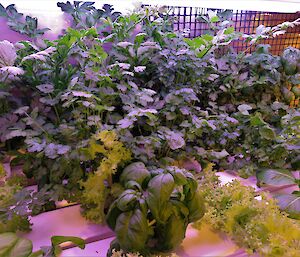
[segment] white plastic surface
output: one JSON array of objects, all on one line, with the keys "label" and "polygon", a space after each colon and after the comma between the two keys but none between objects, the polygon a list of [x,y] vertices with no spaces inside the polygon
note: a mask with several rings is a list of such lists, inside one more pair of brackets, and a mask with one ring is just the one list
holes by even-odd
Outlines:
[{"label": "white plastic surface", "polygon": [[217,172],[216,174],[218,175],[222,185],[223,185],[234,180],[235,179],[240,180],[242,184],[246,186],[250,186],[254,188],[256,189],[254,190],[259,190],[259,189],[256,184],[257,181],[255,177],[253,176],[249,177],[248,179],[244,179],[240,177],[238,177],[232,174],[225,172]]},{"label": "white plastic surface", "polygon": [[239,248],[226,236],[216,232],[212,231],[208,225],[203,224],[203,227],[199,230],[195,229],[190,226],[187,231],[186,237],[181,246],[176,252],[179,256],[184,257],[197,257],[202,256],[200,257],[217,256],[227,256],[232,254],[236,252]]},{"label": "white plastic surface", "polygon": [[103,237],[112,236],[113,232],[106,226],[92,224],[82,217],[80,213],[80,209],[79,205],[64,208],[53,211],[46,212],[42,214],[35,216],[31,218],[31,224],[33,222],[32,231],[23,236],[33,241],[33,250],[38,250],[42,246],[51,246],[50,238],[55,235],[64,236],[76,236],[81,237],[84,239],[95,236],[103,235]]},{"label": "white plastic surface", "polygon": [[[185,239],[180,247],[176,252],[179,256],[184,257],[198,257],[219,256],[219,257],[231,255],[235,253],[239,248],[230,240],[223,235],[212,231],[209,226],[204,225],[201,230],[197,230],[191,227],[188,228]],[[111,238],[88,244],[84,250],[78,248],[74,248],[63,251],[62,257],[71,257],[75,256],[90,257],[94,256],[97,257],[104,257],[110,246],[110,242],[115,238]]]}]

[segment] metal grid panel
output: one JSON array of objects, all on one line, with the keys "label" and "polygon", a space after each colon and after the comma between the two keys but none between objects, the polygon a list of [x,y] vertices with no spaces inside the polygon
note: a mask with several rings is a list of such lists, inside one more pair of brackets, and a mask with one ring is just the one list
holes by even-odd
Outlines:
[{"label": "metal grid panel", "polygon": [[[261,24],[268,26],[274,26],[285,21],[293,21],[300,17],[300,12],[296,13],[279,13],[269,12],[247,11],[243,11],[233,10],[232,20],[236,31],[242,32],[247,34],[251,34],[255,32],[255,28]],[[207,14],[208,10],[224,11],[220,9],[212,9],[192,7],[172,7],[173,9],[171,15],[176,18],[174,22],[174,29],[177,31],[190,30],[188,37],[193,38],[205,33],[208,28],[207,24],[197,19],[198,16]],[[275,38],[261,41],[262,43],[271,45],[271,52],[274,54],[280,54],[285,47],[292,46],[300,49],[300,26],[292,28],[289,28],[286,33]],[[238,51],[242,51],[247,49],[252,52],[253,48],[249,49],[249,44],[242,41],[236,41],[231,44]]]}]

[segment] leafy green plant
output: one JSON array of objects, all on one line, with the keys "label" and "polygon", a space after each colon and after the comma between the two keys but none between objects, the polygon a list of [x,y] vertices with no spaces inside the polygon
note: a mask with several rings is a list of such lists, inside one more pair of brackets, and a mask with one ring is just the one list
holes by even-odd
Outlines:
[{"label": "leafy green plant", "polygon": [[57,3],[57,6],[60,7],[63,12],[70,14],[73,20],[73,27],[79,29],[86,29],[90,28],[94,26],[97,27],[102,26],[102,30],[105,26],[105,24],[101,24],[101,20],[109,18],[112,21],[116,20],[121,14],[120,12],[115,12],[113,7],[107,3],[103,5],[102,9],[98,9],[93,6],[95,2],[89,2],[75,1],[72,5],[68,0],[66,3],[60,2]]},{"label": "leafy green plant", "polygon": [[86,248],[85,247],[85,243],[83,239],[77,237],[67,236],[55,236],[51,237],[51,243],[52,243],[51,247],[42,247],[42,249],[32,253],[32,243],[30,240],[18,237],[15,233],[2,233],[0,236],[0,256],[3,257],[58,257],[62,251],[60,244],[66,242],[71,242],[82,249]]},{"label": "leafy green plant", "polygon": [[207,211],[202,220],[194,225],[201,228],[201,222],[210,224],[215,230],[226,232],[239,246],[244,247],[249,254],[256,253],[263,256],[299,256],[299,251],[300,240],[299,233],[300,229],[299,222],[288,218],[285,214],[281,213],[277,205],[275,200],[271,198],[265,193],[260,194],[261,200],[256,199],[256,193],[253,188],[244,186],[236,180],[223,186],[219,184],[218,178],[206,172],[205,180],[202,180],[200,188],[203,195],[206,200]]},{"label": "leafy green plant", "polygon": [[82,150],[88,153],[92,159],[96,159],[97,156],[102,155],[100,163],[95,173],[89,175],[87,179],[81,183],[84,190],[82,194],[81,204],[84,209],[84,216],[88,219],[98,223],[103,223],[105,219],[105,209],[107,209],[107,199],[111,193],[110,192],[115,186],[112,179],[112,175],[117,172],[118,166],[123,164],[124,162],[128,162],[131,158],[131,154],[129,150],[125,149],[123,144],[117,140],[117,135],[112,131],[101,131],[99,134],[95,135],[93,139],[90,141],[89,148]]},{"label": "leafy green plant", "polygon": [[[196,181],[192,174],[183,169],[173,166],[168,166],[163,168],[148,170],[142,162],[133,162],[123,170],[120,177],[120,182],[124,189],[118,197],[110,206],[106,219],[108,224],[116,233],[117,240],[112,243],[111,248],[115,249],[117,244],[122,249],[126,251],[136,251],[146,255],[152,252],[163,252],[170,251],[176,247],[184,238],[188,223],[199,220],[204,214],[204,203],[198,192],[198,186]],[[109,252],[108,256],[112,255]]]},{"label": "leafy green plant", "polygon": [[[281,169],[291,172],[299,168],[299,112],[297,104],[299,100],[299,49],[287,48],[280,57],[272,55],[267,46],[259,45],[252,54],[236,53],[230,46],[230,42],[240,37],[226,20],[227,13],[210,12],[205,19],[210,30],[207,34],[192,40],[184,39],[182,34],[173,31],[168,9],[143,7],[128,15],[115,15],[109,7],[99,10],[90,2],[66,2],[58,5],[74,19],[73,28],[69,28],[56,41],[30,42],[24,41],[13,44],[7,41],[0,42],[0,126],[1,154],[14,156],[12,165],[23,165],[23,172],[27,178],[35,179],[39,191],[35,193],[23,189],[16,193],[17,211],[30,210],[33,215],[54,207],[57,200],[77,201],[82,204],[83,214],[93,222],[103,222],[105,218],[118,235],[118,246],[126,252],[137,250],[144,254],[158,250],[167,251],[174,247],[183,239],[187,224],[203,214],[187,201],[190,196],[186,188],[193,187],[190,191],[197,192],[197,185],[192,173],[196,176],[209,163],[215,164],[218,170],[234,170],[244,177],[254,175],[262,169],[274,170]],[[246,37],[255,44],[262,38],[299,24],[295,22],[257,30],[257,36]],[[242,244],[248,246],[251,234],[242,230]],[[259,240],[248,247],[263,250]],[[248,201],[242,204],[249,204],[250,217],[256,202]],[[128,241],[127,227],[137,240]],[[145,229],[143,236],[136,231],[136,227]],[[175,224],[180,233],[172,233]],[[167,182],[157,181],[162,176]],[[221,220],[227,215],[216,216]],[[231,226],[227,230],[233,234]]]},{"label": "leafy green plant", "polygon": [[38,28],[38,22],[37,18],[36,18],[26,15],[25,19],[23,18],[23,14],[18,12],[14,4],[8,5],[5,9],[1,3],[0,5],[0,17],[3,17],[7,19],[7,24],[9,28],[15,31],[28,36],[31,38],[36,38],[42,35],[47,31],[50,29],[46,28]]},{"label": "leafy green plant", "polygon": [[8,182],[4,182],[4,185],[1,185],[0,190],[0,233],[7,232],[26,231],[30,231],[30,226],[31,224],[27,215],[26,211],[18,208],[18,200],[17,194],[21,192],[22,187],[18,184],[14,185],[9,184]]},{"label": "leafy green plant", "polygon": [[[280,35],[284,34],[288,28],[292,28],[296,26],[300,25],[300,19],[297,19],[291,22],[284,22],[273,27],[266,27],[263,25],[259,25],[256,29],[256,33],[251,35],[239,33],[235,32],[233,27],[231,26],[232,24],[227,19],[232,16],[232,12],[230,10],[226,10],[222,12],[213,11],[209,10],[207,15],[198,17],[199,19],[207,23],[209,28],[208,33],[200,36],[193,39],[184,39],[188,44],[196,53],[197,57],[202,57],[210,52],[216,50],[221,47],[224,51],[224,46],[229,45],[232,41],[237,40],[241,37],[244,38],[246,43],[249,42],[251,47],[259,42],[263,39],[271,38]],[[247,48],[245,52],[248,50]]]},{"label": "leafy green plant", "polygon": [[232,23],[227,20],[232,16],[232,12],[228,10],[221,12],[216,12],[209,10],[207,16],[200,16],[198,19],[205,22],[208,25],[209,29],[207,33],[193,39],[185,38],[184,40],[195,52],[197,57],[202,58],[207,54],[216,50],[219,48],[223,48],[228,45],[234,40],[240,39],[238,38],[242,36],[242,33],[238,33],[234,31],[234,27],[232,27]]}]

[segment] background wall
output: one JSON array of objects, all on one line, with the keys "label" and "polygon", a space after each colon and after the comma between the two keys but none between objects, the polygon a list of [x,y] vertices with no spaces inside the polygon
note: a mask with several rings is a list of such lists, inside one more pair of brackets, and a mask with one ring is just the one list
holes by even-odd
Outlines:
[{"label": "background wall", "polygon": [[[210,9],[214,10],[218,9],[233,9],[234,13],[233,19],[236,30],[247,33],[253,33],[255,28],[259,25],[272,26],[285,21],[291,21],[300,18],[300,0],[238,0],[179,0],[140,0],[144,4],[149,4],[154,5],[161,4],[173,7],[173,16],[178,17],[174,25],[175,30],[180,31],[190,29],[189,37],[195,37],[205,32],[207,28],[206,24],[197,20],[197,17],[206,13]],[[19,12],[39,18],[38,19],[40,27],[47,27],[52,30],[46,32],[45,37],[49,39],[55,39],[60,32],[70,24],[69,18],[59,10],[61,9],[56,6],[58,0],[0,0],[0,3],[5,7],[10,4],[15,4]],[[264,42],[272,45],[271,51],[275,54],[279,54],[285,47],[290,46],[300,48],[300,26],[289,30],[286,34],[273,39],[265,40]],[[136,4],[135,0],[95,0],[95,6],[100,9],[104,3],[112,4],[116,10],[125,13],[133,9]],[[14,42],[28,38],[15,32],[11,32],[6,24],[5,19],[0,18],[0,40],[8,39]],[[238,50],[243,50],[249,47],[246,43],[236,41],[232,45]]]}]

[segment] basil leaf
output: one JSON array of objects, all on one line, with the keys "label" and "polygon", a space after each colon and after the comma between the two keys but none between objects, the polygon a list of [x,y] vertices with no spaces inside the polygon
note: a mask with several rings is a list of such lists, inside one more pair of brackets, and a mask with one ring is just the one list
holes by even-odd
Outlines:
[{"label": "basil leaf", "polygon": [[140,191],[141,193],[142,189],[142,188],[140,184],[135,181],[129,181],[125,184],[125,188],[130,189],[137,191]]},{"label": "basil leaf", "polygon": [[186,200],[191,200],[193,198],[196,191],[198,187],[198,183],[197,182],[192,174],[188,172],[186,175],[188,183],[187,184],[183,186],[185,197]]},{"label": "basil leaf", "polygon": [[132,210],[135,206],[137,202],[137,200],[136,191],[135,191],[131,189],[127,189],[121,194],[117,200],[117,207],[122,211],[127,211]]},{"label": "basil leaf", "polygon": [[189,211],[189,218],[188,216],[189,222],[194,222],[198,220],[204,216],[205,210],[204,200],[202,196],[201,196],[199,192],[196,192],[194,196],[191,200],[186,202],[186,206],[188,207]]},{"label": "basil leaf", "polygon": [[185,219],[187,219],[189,215],[189,210],[185,205],[184,203],[178,200],[171,199],[170,201],[173,206],[173,212]]},{"label": "basil leaf", "polygon": [[141,211],[142,211],[144,215],[147,215],[148,211],[148,207],[146,202],[144,198],[142,197],[138,199],[139,203],[139,207]]},{"label": "basil leaf", "polygon": [[151,212],[156,220],[163,223],[166,221],[171,214],[171,209],[172,207],[169,202],[168,202],[173,191],[174,187],[174,180],[172,175],[168,173],[166,174],[162,174],[158,175],[151,179],[148,185],[148,189],[146,195],[146,201]]},{"label": "basil leaf", "polygon": [[187,183],[187,180],[185,175],[182,169],[181,169],[177,167],[169,167],[169,171],[171,175],[172,175],[174,179],[176,184],[179,185],[183,185]]},{"label": "basil leaf", "polygon": [[135,181],[141,185],[146,178],[150,176],[150,173],[142,162],[134,162],[129,165],[124,169],[120,178],[121,183],[125,184],[127,182],[133,180],[131,181]]},{"label": "basil leaf", "polygon": [[117,206],[117,201],[114,201],[110,206],[109,210],[106,216],[106,222],[109,227],[114,230],[116,225],[116,221],[118,217],[122,212]]},{"label": "basil leaf", "polygon": [[186,220],[177,215],[171,215],[166,224],[166,225],[159,227],[158,232],[159,242],[157,246],[157,249],[161,251],[169,251],[180,245],[185,236],[186,229],[188,224]]},{"label": "basil leaf", "polygon": [[134,211],[127,212],[120,214],[117,220],[115,230],[118,241],[120,244],[121,248],[127,251],[137,251],[141,252],[145,247],[148,237],[148,223],[147,219],[139,209],[137,209]]}]

